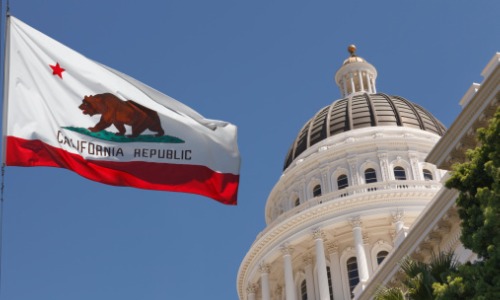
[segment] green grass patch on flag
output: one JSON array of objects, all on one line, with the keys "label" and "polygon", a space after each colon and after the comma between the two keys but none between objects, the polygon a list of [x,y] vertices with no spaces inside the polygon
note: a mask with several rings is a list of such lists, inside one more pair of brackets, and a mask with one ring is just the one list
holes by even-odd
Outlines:
[{"label": "green grass patch on flag", "polygon": [[164,143],[184,143],[185,141],[176,137],[166,135],[158,137],[153,134],[147,135],[140,135],[136,137],[120,136],[113,133],[105,130],[97,132],[92,132],[85,128],[67,126],[62,128],[69,130],[82,134],[95,138],[103,140],[123,143],[138,142]]}]

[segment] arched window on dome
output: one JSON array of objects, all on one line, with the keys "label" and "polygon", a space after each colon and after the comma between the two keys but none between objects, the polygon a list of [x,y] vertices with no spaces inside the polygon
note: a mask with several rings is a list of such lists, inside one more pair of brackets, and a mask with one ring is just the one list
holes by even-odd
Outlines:
[{"label": "arched window on dome", "polygon": [[397,167],[394,167],[394,175],[396,180],[406,180],[406,173],[404,168],[399,166],[395,166]]},{"label": "arched window on dome", "polygon": [[[338,190],[341,190],[347,188],[349,186],[348,181],[347,175],[343,174],[338,177],[337,178],[337,184]],[[340,195],[342,197],[347,196],[347,193],[344,193]]]},{"label": "arched window on dome", "polygon": [[[366,184],[372,183],[376,183],[377,181],[376,171],[372,168],[369,168],[364,171],[365,181]],[[374,191],[378,188],[374,187],[370,187],[372,188],[368,188],[368,191]]]},{"label": "arched window on dome", "polygon": [[321,185],[317,184],[319,185],[314,186],[313,191],[313,197],[318,197],[322,195]]},{"label": "arched window on dome", "polygon": [[307,287],[306,280],[304,279],[301,284],[300,288],[301,294],[301,300],[308,300],[307,291]]},{"label": "arched window on dome", "polygon": [[337,185],[339,190],[346,188],[349,184],[348,183],[348,179],[346,175],[344,174],[342,175],[340,175],[337,179]]},{"label": "arched window on dome", "polygon": [[364,173],[365,177],[365,183],[372,183],[377,182],[377,180],[376,171],[372,168],[367,168]]},{"label": "arched window on dome", "polygon": [[388,251],[381,251],[377,253],[377,263],[379,266],[382,262],[387,256],[389,254]]},{"label": "arched window on dome", "polygon": [[300,198],[296,198],[296,199],[294,203],[295,208],[296,207],[300,205]]},{"label": "arched window on dome", "polygon": [[330,267],[327,266],[327,275],[329,288],[330,300],[334,300],[333,296],[333,292],[332,281],[331,271]]},{"label": "arched window on dome", "polygon": [[346,262],[350,289],[351,293],[359,282],[359,277],[358,270],[357,261],[356,257],[351,257]]},{"label": "arched window on dome", "polygon": [[424,180],[429,181],[429,180],[433,180],[433,175],[431,171],[427,169],[423,169],[423,174]]}]

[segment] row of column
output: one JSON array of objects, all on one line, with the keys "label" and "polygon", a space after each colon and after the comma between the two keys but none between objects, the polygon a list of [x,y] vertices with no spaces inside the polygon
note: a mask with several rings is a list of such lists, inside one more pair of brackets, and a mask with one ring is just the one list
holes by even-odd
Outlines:
[{"label": "row of column", "polygon": [[[312,263],[312,255],[307,255],[304,257],[305,267],[306,286],[308,299],[330,300],[329,283],[327,272],[327,267],[324,243],[326,239],[324,233],[321,229],[317,228],[313,230],[312,235],[315,245],[316,266],[318,287],[316,291],[313,281],[314,274]],[[358,273],[360,284],[365,285],[371,274],[367,253],[368,251],[362,232],[362,223],[359,216],[348,219],[351,224],[357,261]],[[345,295],[343,283],[341,276],[341,268],[338,247],[336,243],[330,243],[328,248],[331,265],[333,295],[335,300],[352,299],[350,294]],[[283,245],[280,250],[282,254],[284,271],[284,284],[285,300],[297,300],[295,281],[294,281],[292,260],[293,248],[288,245]],[[271,291],[269,283],[269,278],[270,268],[268,264],[262,263],[259,267],[260,274],[261,294],[261,300],[271,300]],[[392,215],[396,233],[401,231],[404,225],[404,211],[397,211]],[[250,285],[247,290],[247,300],[255,300],[256,286]]]},{"label": "row of column", "polygon": [[[361,91],[365,91],[371,94],[376,93],[375,84],[372,76],[367,72],[357,71],[358,78],[355,78],[354,73],[350,73],[342,78],[341,83],[342,81],[342,93],[344,97],[352,93]],[[359,86],[360,90],[356,90],[355,85],[356,81],[359,82]],[[368,86],[365,89],[364,82],[364,78],[362,77],[366,77],[366,82]],[[348,91],[350,86],[350,92]]]}]

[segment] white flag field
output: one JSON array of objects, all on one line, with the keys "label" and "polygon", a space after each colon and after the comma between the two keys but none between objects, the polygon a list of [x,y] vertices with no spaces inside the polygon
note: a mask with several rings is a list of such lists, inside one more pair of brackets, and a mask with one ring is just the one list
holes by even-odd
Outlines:
[{"label": "white flag field", "polygon": [[111,185],[191,193],[206,196],[225,204],[236,205],[239,180],[240,157],[237,142],[237,127],[229,123],[206,119],[192,109],[176,100],[124,74],[89,59],[13,17],[9,15],[7,29],[4,96],[3,137],[3,163],[8,166],[45,166],[69,169],[88,179]]}]

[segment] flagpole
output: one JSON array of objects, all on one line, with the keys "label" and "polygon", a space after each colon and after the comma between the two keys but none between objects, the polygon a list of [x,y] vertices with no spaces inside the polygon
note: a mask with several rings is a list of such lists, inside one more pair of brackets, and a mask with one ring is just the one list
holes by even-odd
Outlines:
[{"label": "flagpole", "polygon": [[[6,89],[8,85],[7,80],[8,71],[6,65],[7,54],[8,50],[9,30],[9,23],[10,9],[9,0],[6,1],[5,22],[4,47],[3,59],[1,69],[3,69],[3,105],[2,128],[2,159],[1,170],[0,203],[0,297],[1,299],[2,284],[3,254],[2,256],[3,244],[3,228],[4,196],[5,161],[5,157],[6,135],[5,136],[7,122],[6,119],[7,114],[6,112],[7,108],[7,104],[6,97],[7,93]],[[0,32],[3,32],[1,27],[4,23],[3,8],[3,2],[4,1],[0,0]]]}]

